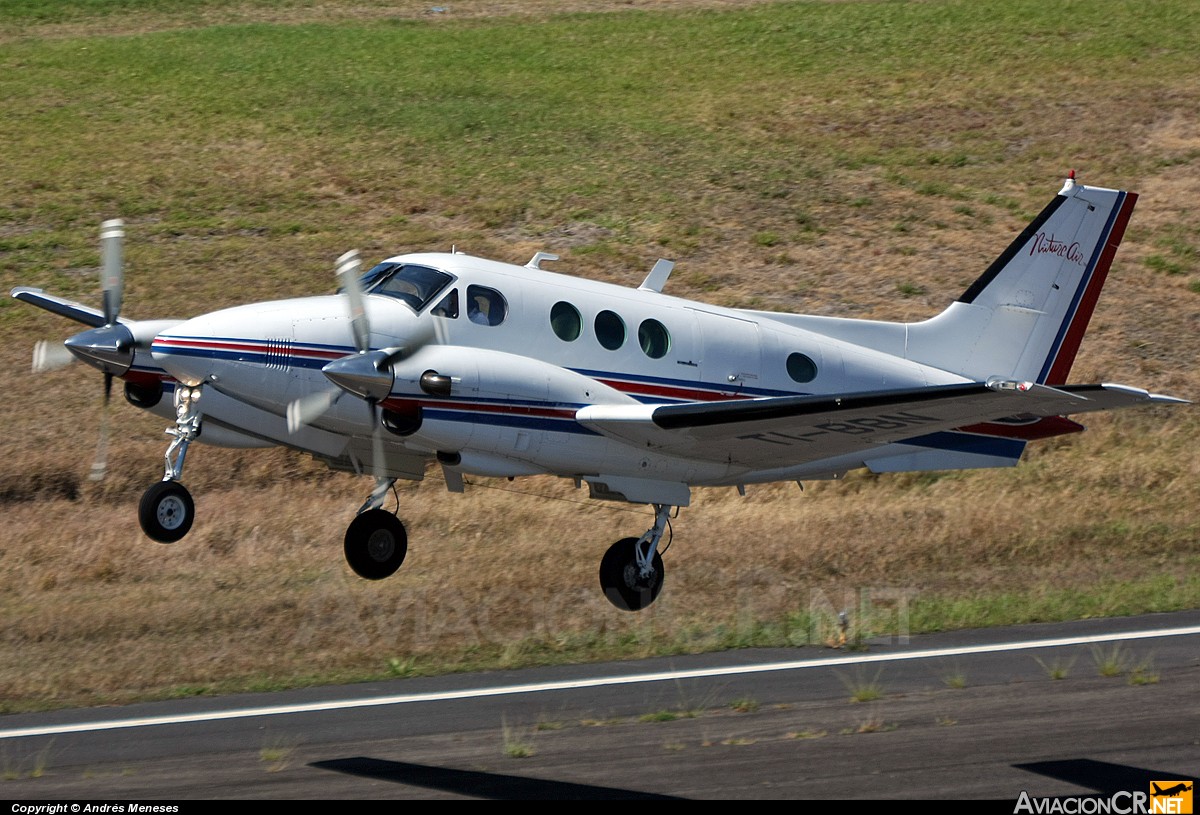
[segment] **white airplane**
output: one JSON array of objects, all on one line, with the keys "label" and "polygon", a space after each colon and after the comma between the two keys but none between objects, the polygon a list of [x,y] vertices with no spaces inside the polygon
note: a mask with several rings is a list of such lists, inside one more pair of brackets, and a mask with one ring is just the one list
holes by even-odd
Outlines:
[{"label": "white airplane", "polygon": [[661,293],[674,264],[660,259],[637,289],[555,274],[539,267],[556,256],[538,252],[524,267],[452,252],[398,255],[361,274],[356,252],[338,259],[339,294],[236,306],[186,320],[130,320],[122,317],[121,221],[104,223],[103,308],[95,309],[23,286],[12,296],[92,327],[56,347],[40,343],[34,368],[45,369],[73,355],[105,373],[106,391],[119,376],[130,403],[174,420],[163,479],[148,488],[138,508],[141,527],[154,541],[177,542],[193,525],[194,503],[179,479],[192,441],[235,447],[286,446],[310,454],[332,468],[375,476],[375,487],[345,533],[344,552],[355,573],[376,580],[396,572],[408,552],[405,527],[382,503],[396,479],[421,480],[430,461],[440,462],[449,490],[462,492],[464,474],[506,478],[547,473],[587,483],[592,497],[651,505],[655,521],[643,535],[617,540],[602,558],[599,577],[604,593],[617,608],[637,611],[654,601],[664,582],[660,545],[673,513],[689,504],[692,487],[835,478],[858,467],[877,473],[1013,466],[1028,441],[1083,430],[1065,415],[1181,400],[1118,384],[1064,385],[1137,195],[1076,184],[1073,172],[1056,197],[965,292],[937,317],[906,324],[715,307]]}]

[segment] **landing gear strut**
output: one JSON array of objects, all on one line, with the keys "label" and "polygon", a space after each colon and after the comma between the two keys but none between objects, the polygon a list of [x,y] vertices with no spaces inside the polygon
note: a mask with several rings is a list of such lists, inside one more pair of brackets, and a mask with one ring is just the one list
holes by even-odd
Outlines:
[{"label": "landing gear strut", "polygon": [[173,543],[184,537],[191,528],[194,518],[194,503],[187,489],[179,482],[188,446],[200,435],[201,413],[198,402],[202,391],[199,386],[191,387],[180,384],[175,389],[176,426],[165,431],[174,438],[164,456],[165,471],[163,480],[152,485],[144,494],[139,505],[139,522],[145,534],[153,540],[163,543]]},{"label": "landing gear strut", "polygon": [[610,547],[602,559],[599,572],[600,583],[605,596],[618,609],[629,611],[638,611],[648,606],[656,599],[662,588],[664,580],[664,568],[661,556],[657,550],[661,538],[669,524],[669,516],[673,507],[655,503],[655,524],[639,538],[625,538],[617,541]]},{"label": "landing gear strut", "polygon": [[385,578],[395,573],[403,563],[407,552],[407,537],[404,525],[395,515],[381,508],[385,495],[393,486],[395,478],[376,478],[376,486],[371,495],[360,509],[356,517],[347,530],[344,542],[344,551],[347,562],[358,575],[366,579],[377,580]]}]

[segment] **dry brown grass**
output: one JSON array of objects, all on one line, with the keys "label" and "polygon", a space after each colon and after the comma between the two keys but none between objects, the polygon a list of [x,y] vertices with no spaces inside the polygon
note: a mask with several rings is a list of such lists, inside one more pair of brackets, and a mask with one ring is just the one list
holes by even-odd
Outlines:
[{"label": "dry brown grass", "polygon": [[[1087,434],[1032,445],[1018,469],[950,475],[851,476],[843,483],[752,487],[744,499],[729,491],[701,490],[677,521],[663,597],[641,616],[616,612],[598,594],[596,568],[607,543],[648,526],[645,510],[589,502],[568,483],[547,479],[476,483],[463,496],[446,493],[438,474],[402,490],[400,514],[410,528],[410,558],[397,577],[374,584],[354,578],[342,561],[340,537],[369,485],[287,453],[193,449],[184,479],[197,498],[199,521],[187,539],[170,547],[151,543],[136,529],[136,498],[161,469],[164,423],[115,400],[110,476],[101,486],[85,481],[97,424],[99,381],[71,369],[36,378],[27,372],[27,350],[35,338],[66,336],[62,320],[30,310],[0,322],[11,363],[0,369],[0,618],[0,706],[8,710],[388,675],[388,660],[399,657],[415,671],[691,650],[754,642],[764,627],[792,619],[816,602],[851,608],[862,589],[904,590],[913,601],[1015,597],[1033,619],[1056,612],[1038,602],[1064,592],[1098,596],[1092,614],[1146,610],[1161,601],[1110,586],[1143,579],[1178,586],[1167,602],[1195,605],[1200,471],[1200,418],[1192,408],[1089,417]],[[312,168],[250,137],[209,146],[240,185],[261,189],[266,199],[302,183],[335,225],[322,233],[272,239],[230,228],[180,236],[130,229],[130,316],[172,313],[179,302],[226,303],[329,289],[328,275],[253,276],[259,268],[325,269],[347,239],[380,251],[469,240],[472,252],[521,261],[540,248],[561,251],[565,269],[636,285],[652,258],[679,248],[671,292],[725,304],[908,320],[934,314],[959,293],[1056,189],[1059,161],[1028,178],[985,167],[986,180],[934,168],[927,178],[952,185],[959,195],[926,194],[877,167],[830,169],[810,193],[804,209],[818,229],[797,229],[795,204],[722,188],[690,213],[707,220],[686,246],[661,246],[679,234],[654,223],[640,224],[618,257],[571,251],[597,241],[597,225],[520,221],[491,225],[445,201],[395,222],[396,192],[360,184],[335,163]],[[1096,146],[1084,181],[1133,187],[1143,195],[1075,367],[1074,381],[1118,381],[1191,398],[1200,397],[1200,296],[1187,287],[1197,274],[1165,275],[1145,263],[1171,235],[1200,236],[1200,130],[1186,88],[1173,97],[1135,100],[1117,93],[1083,110],[1047,106],[1037,128],[1004,125],[1005,150],[1067,131]],[[850,137],[929,143],[986,126],[952,99],[911,106],[894,122],[854,108],[852,84],[843,100],[784,100],[766,120],[728,126],[840,129]],[[398,3],[387,9],[315,4],[276,12],[249,5],[245,20],[336,19],[424,13],[427,3]],[[4,35],[69,37],[193,26],[197,20],[149,16],[114,24],[72,23]],[[155,287],[148,271],[170,256],[227,272]],[[163,157],[164,187],[199,185],[208,168],[183,153]],[[560,3],[508,4],[454,3],[456,14],[559,11]],[[1117,177],[1118,156],[1132,149],[1159,162],[1135,177]],[[626,3],[579,0],[572,9],[620,9]],[[90,297],[92,269],[79,265],[79,297]],[[728,5],[682,0],[639,7]],[[33,269],[11,284],[37,281],[43,270]],[[776,242],[755,239],[769,230],[784,236]],[[0,225],[0,238],[26,228]],[[919,294],[898,296],[901,282]]]},{"label": "dry brown grass", "polygon": [[426,22],[454,24],[464,20],[483,20],[505,17],[537,19],[559,14],[620,12],[634,10],[656,11],[741,8],[773,1],[766,0],[462,0],[449,4],[430,3],[425,0],[395,0],[375,5],[353,2],[311,2],[307,0],[252,0],[251,2],[202,4],[183,10],[167,11],[140,9],[102,19],[81,19],[66,22],[0,26],[0,43],[27,37],[46,39],[74,38],[84,36],[125,36],[156,32],[191,29],[209,25],[253,24],[292,25],[319,23],[420,20]]}]

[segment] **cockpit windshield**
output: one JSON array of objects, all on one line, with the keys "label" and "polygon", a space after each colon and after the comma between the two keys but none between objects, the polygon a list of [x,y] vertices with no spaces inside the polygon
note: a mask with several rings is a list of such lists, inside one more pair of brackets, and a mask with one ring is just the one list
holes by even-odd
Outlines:
[{"label": "cockpit windshield", "polygon": [[419,312],[441,292],[452,280],[451,275],[432,268],[411,264],[385,262],[374,267],[361,277],[361,283],[364,291],[373,294],[381,294],[397,298],[409,305],[414,311]]}]

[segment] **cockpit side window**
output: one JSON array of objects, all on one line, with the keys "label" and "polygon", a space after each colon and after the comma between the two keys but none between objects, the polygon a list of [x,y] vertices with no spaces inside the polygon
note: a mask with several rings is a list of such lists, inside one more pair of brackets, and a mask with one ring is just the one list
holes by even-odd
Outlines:
[{"label": "cockpit side window", "polygon": [[499,291],[487,287],[472,285],[467,288],[466,296],[468,317],[470,321],[479,324],[493,326],[501,325],[507,314],[507,302]]},{"label": "cockpit side window", "polygon": [[419,312],[440,292],[448,285],[452,278],[449,274],[427,267],[410,264],[385,263],[377,266],[365,274],[362,279],[364,289],[372,294],[381,294],[397,298],[409,305],[414,311]]},{"label": "cockpit side window", "polygon": [[[387,276],[403,264],[384,262],[373,267],[360,277],[360,283],[363,290],[368,291],[383,278]],[[343,291],[340,287],[338,293]]]},{"label": "cockpit side window", "polygon": [[459,317],[459,306],[458,289],[453,287],[431,311],[434,316],[453,319]]}]

